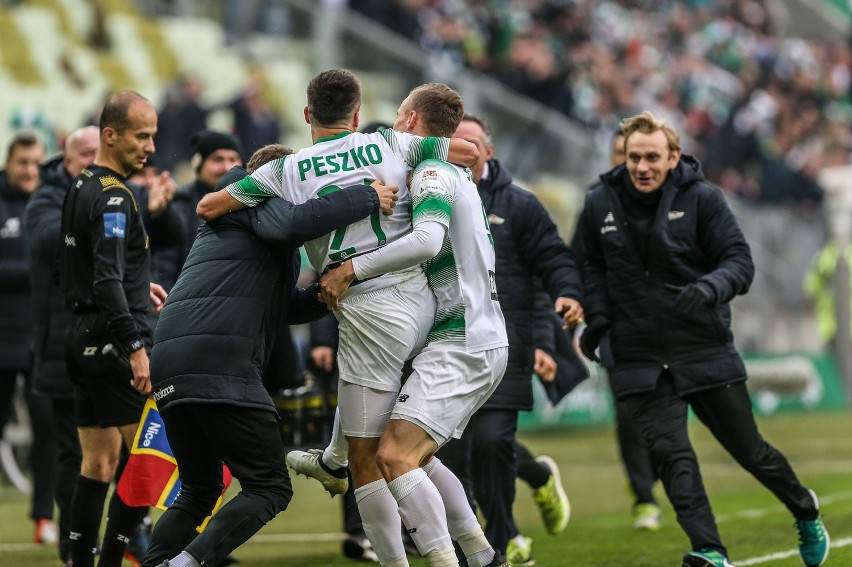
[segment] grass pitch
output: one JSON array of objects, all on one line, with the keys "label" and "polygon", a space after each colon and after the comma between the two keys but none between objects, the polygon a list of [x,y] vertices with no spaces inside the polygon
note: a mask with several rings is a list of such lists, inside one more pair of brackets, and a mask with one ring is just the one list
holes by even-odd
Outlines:
[{"label": "grass pitch", "polygon": [[[629,511],[631,505],[611,428],[563,430],[521,435],[535,454],[550,454],[557,462],[572,505],[572,517],[566,531],[555,537],[545,532],[527,486],[519,482],[515,507],[518,528],[533,540],[533,551],[537,567],[641,567],[680,566],[680,558],[688,549],[688,542],[661,490],[659,496],[664,509],[663,528],[655,533],[633,531]],[[792,518],[773,496],[733,462],[699,423],[691,424],[691,434],[722,535],[736,567],[755,565],[770,567],[800,567]],[[758,420],[763,435],[787,455],[801,480],[820,495],[822,511],[833,545],[827,566],[852,567],[852,412],[785,414]],[[297,567],[327,567],[356,565],[340,555],[341,499],[330,499],[316,482],[300,477],[294,479],[295,496],[289,508],[233,554],[244,567],[290,566]],[[6,485],[0,488],[0,566],[59,566],[55,549],[33,546],[27,498]],[[411,559],[411,567],[426,567],[424,559]]]}]

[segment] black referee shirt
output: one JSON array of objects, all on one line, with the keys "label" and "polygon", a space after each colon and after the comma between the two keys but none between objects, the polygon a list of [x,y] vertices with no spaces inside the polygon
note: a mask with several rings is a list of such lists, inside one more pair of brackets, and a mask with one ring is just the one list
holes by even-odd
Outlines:
[{"label": "black referee shirt", "polygon": [[133,351],[141,347],[143,336],[146,343],[151,335],[146,315],[150,302],[150,286],[148,236],[142,223],[136,200],[126,185],[124,176],[110,169],[92,164],[76,177],[66,195],[63,207],[61,232],[62,236],[61,281],[66,305],[76,313],[98,312],[106,318],[111,334],[126,349]]}]

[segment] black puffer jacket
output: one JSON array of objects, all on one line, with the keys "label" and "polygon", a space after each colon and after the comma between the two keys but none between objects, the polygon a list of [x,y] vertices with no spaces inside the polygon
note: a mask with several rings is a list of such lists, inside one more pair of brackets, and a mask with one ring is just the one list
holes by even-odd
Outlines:
[{"label": "black puffer jacket", "polygon": [[537,287],[535,277],[540,278],[542,288],[554,299],[561,296],[581,300],[581,278],[568,247],[558,234],[557,228],[535,195],[513,184],[510,175],[497,160],[489,160],[488,165],[488,177],[481,180],[478,187],[493,237],[496,257],[496,281],[499,300],[506,322],[509,344],[509,358],[506,372],[498,388],[483,407],[490,408],[528,410],[532,408],[532,380],[535,346],[534,324]]},{"label": "black puffer jacket", "polygon": [[261,376],[279,317],[285,317],[288,323],[302,323],[323,316],[328,310],[316,300],[318,285],[300,291],[295,287],[300,265],[297,247],[304,242],[361,219],[378,210],[379,201],[374,189],[363,186],[332,193],[297,206],[278,198],[271,199],[254,209],[243,210],[202,225],[181,273],[167,300],[154,333],[154,345],[151,356],[151,372],[154,398],[163,412],[187,402],[197,403],[214,402],[276,410],[262,382]]},{"label": "black puffer jacket", "polygon": [[[749,247],[721,192],[706,182],[699,162],[691,156],[684,156],[662,187],[659,202],[647,243],[647,258],[643,260],[626,220],[623,195],[630,180],[625,166],[619,166],[601,176],[602,186],[589,192],[580,223],[585,251],[584,275],[586,320],[591,324],[603,317],[611,322],[612,347],[615,367],[611,382],[616,395],[652,390],[662,368],[668,368],[681,395],[746,379],[744,365],[733,344],[728,301],[747,291],[755,274]],[[674,310],[677,293],[666,288],[666,284],[680,287],[698,281],[712,290],[712,303],[688,314]]]},{"label": "black puffer jacket", "polygon": [[61,156],[45,164],[42,170],[42,185],[31,197],[26,208],[24,218],[24,228],[29,250],[34,364],[33,371],[33,388],[38,394],[59,398],[70,398],[73,394],[65,365],[64,346],[64,333],[72,314],[65,306],[55,273],[60,235],[62,208],[66,192],[72,181],[72,177],[65,168]]},{"label": "black puffer jacket", "polygon": [[9,371],[29,371],[31,354],[31,331],[29,275],[29,262],[23,230],[23,220],[25,207],[30,195],[9,186],[5,170],[0,175],[0,370]]}]

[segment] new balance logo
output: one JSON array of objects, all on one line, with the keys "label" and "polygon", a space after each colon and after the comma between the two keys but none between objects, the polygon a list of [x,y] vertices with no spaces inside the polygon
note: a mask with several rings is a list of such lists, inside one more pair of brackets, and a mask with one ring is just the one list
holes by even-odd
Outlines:
[{"label": "new balance logo", "polygon": [[107,206],[116,206],[121,205],[124,199],[123,197],[110,197],[107,203]]},{"label": "new balance logo", "polygon": [[95,355],[97,351],[97,347],[95,346],[87,346],[89,347],[84,347],[83,354],[83,356],[95,356]]},{"label": "new balance logo", "polygon": [[500,225],[504,223],[505,219],[494,214],[490,214],[487,218],[489,225]]},{"label": "new balance logo", "polygon": [[613,213],[611,211],[609,212],[608,212],[603,221],[605,223],[613,223],[615,222]]},{"label": "new balance logo", "polygon": [[405,530],[410,534],[413,534],[417,532],[417,527]]},{"label": "new balance logo", "polygon": [[683,217],[685,213],[682,211],[670,211],[668,214],[668,220],[670,221],[679,219]]},{"label": "new balance logo", "polygon": [[405,394],[401,394],[397,399],[397,401],[403,403],[407,401],[410,397],[409,395]]}]

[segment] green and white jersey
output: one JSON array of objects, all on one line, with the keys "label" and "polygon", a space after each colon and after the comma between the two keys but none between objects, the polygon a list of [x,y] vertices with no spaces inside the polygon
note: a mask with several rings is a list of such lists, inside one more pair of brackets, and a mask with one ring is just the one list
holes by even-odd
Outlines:
[{"label": "green and white jersey", "polygon": [[[365,219],[305,244],[305,248],[312,266],[321,274],[329,264],[375,249],[411,231],[409,195],[407,188],[407,173],[424,159],[446,159],[449,151],[449,138],[424,138],[390,130],[369,134],[344,132],[335,136],[319,139],[313,145],[294,154],[268,163],[244,179],[228,186],[226,190],[241,203],[252,206],[272,196],[277,196],[297,204],[355,184],[369,184],[378,178],[386,184],[399,186],[398,199],[393,214],[389,216],[377,212]],[[379,281],[367,281],[352,289],[353,294],[393,285],[408,278],[422,270],[418,265],[407,270],[387,275]]]},{"label": "green and white jersey", "polygon": [[495,256],[492,237],[485,212],[476,187],[472,182],[467,171],[443,161],[427,160],[416,166],[410,187],[413,225],[426,221],[435,221],[448,228],[440,252],[424,264],[427,279],[437,299],[436,321],[428,336],[427,342],[441,341],[462,342],[467,352],[477,352],[508,345],[505,322],[497,297],[495,277]]}]

